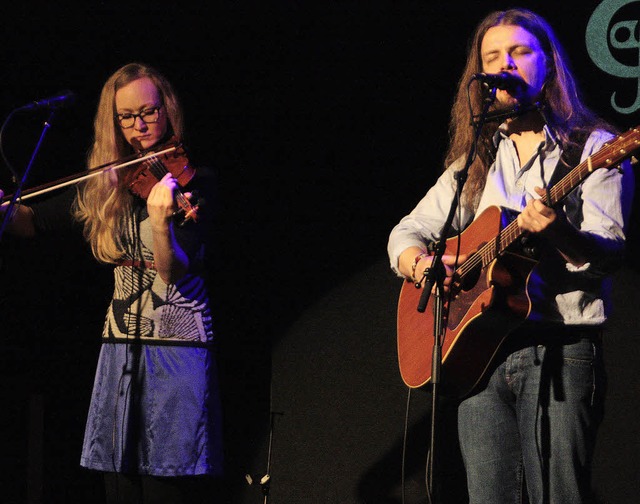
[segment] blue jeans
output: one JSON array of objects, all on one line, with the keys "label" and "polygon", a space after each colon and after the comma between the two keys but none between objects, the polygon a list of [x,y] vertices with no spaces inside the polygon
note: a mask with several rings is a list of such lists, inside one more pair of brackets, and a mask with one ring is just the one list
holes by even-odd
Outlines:
[{"label": "blue jeans", "polygon": [[[467,475],[470,504],[520,504],[526,491],[530,504],[584,504],[591,500],[591,465],[597,429],[602,417],[605,382],[601,345],[596,338],[580,338],[580,332],[577,337],[564,344],[536,344],[507,351],[491,374],[486,387],[460,404],[458,417],[460,442]],[[553,341],[550,333],[547,341]]]}]

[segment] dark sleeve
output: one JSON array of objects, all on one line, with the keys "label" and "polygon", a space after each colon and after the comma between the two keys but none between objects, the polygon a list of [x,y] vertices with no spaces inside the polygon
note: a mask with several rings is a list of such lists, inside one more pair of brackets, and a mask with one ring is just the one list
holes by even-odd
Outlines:
[{"label": "dark sleeve", "polygon": [[32,209],[34,213],[34,222],[35,228],[38,233],[47,233],[65,231],[70,231],[74,229],[80,229],[80,225],[75,220],[72,216],[71,210],[76,194],[76,189],[73,187],[64,190],[46,199],[29,205]]}]

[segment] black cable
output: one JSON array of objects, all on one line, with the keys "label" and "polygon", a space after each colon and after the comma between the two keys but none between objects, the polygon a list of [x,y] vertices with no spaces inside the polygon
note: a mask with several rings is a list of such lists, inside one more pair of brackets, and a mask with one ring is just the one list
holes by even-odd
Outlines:
[{"label": "black cable", "polygon": [[406,406],[404,427],[403,440],[402,452],[401,469],[401,500],[402,504],[406,503],[405,502],[405,475],[406,457],[406,453],[408,433],[408,427],[410,407],[411,392],[411,388],[408,388]]}]

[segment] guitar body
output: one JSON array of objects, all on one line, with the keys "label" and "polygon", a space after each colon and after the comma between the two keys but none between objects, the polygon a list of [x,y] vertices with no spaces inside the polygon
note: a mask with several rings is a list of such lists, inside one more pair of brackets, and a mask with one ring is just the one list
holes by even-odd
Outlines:
[{"label": "guitar body", "polygon": [[[455,256],[457,252],[469,256],[456,270],[453,291],[457,296],[442,309],[445,316],[442,346],[442,366],[439,386],[446,395],[461,398],[470,395],[481,382],[493,362],[500,347],[511,331],[523,322],[532,310],[526,290],[528,279],[537,261],[515,249],[516,241],[523,236],[516,222],[508,222],[499,207],[490,207],[477,217],[462,234],[445,242],[445,254]],[[424,314],[417,311],[422,291],[406,281],[401,290],[398,307],[397,339],[400,374],[408,387],[417,388],[426,385],[431,379],[435,323],[433,309],[435,296],[431,295]],[[631,129],[607,143],[597,152],[587,157],[548,190],[542,201],[549,206],[555,206],[595,170],[620,168],[620,163],[640,149],[640,126]]]},{"label": "guitar body", "polygon": [[[477,274],[467,275],[457,297],[449,303],[445,303],[446,327],[442,344],[442,367],[440,386],[443,393],[449,396],[461,398],[470,394],[480,382],[507,334],[525,320],[530,310],[530,303],[526,293],[526,281],[536,261],[525,256],[507,252],[498,257],[485,267],[477,267]],[[434,310],[435,296],[431,295],[425,312],[421,313],[416,310],[423,290],[410,282],[405,282],[402,287],[399,300],[398,311],[397,341],[400,372],[404,382],[411,388],[419,388],[430,382],[432,370],[432,352],[434,340]],[[498,207],[490,207],[481,214],[460,236],[447,240],[445,255],[455,255],[460,244],[460,254],[472,254],[499,234],[501,228],[502,214]]]}]

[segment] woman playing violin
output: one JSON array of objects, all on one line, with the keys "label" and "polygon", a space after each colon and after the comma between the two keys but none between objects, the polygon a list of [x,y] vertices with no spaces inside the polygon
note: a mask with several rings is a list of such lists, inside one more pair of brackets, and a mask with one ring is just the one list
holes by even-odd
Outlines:
[{"label": "woman playing violin", "polygon": [[[82,467],[104,472],[107,502],[195,502],[211,477],[221,475],[221,423],[216,381],[216,368],[211,347],[213,340],[212,320],[202,271],[203,261],[203,232],[201,220],[179,227],[174,220],[178,182],[170,172],[155,181],[145,201],[129,191],[134,166],[116,170],[108,170],[83,182],[74,193],[71,208],[74,219],[82,224],[85,237],[98,261],[114,265],[115,290],[106,317],[101,348],[81,457]],[[183,134],[182,111],[170,83],[152,67],[134,63],[119,68],[103,86],[94,125],[94,142],[88,157],[88,166],[98,166],[162,144],[170,138],[181,139]],[[30,206],[16,206],[8,231],[27,237],[51,229],[61,221],[54,214],[62,205],[46,201]]]}]

